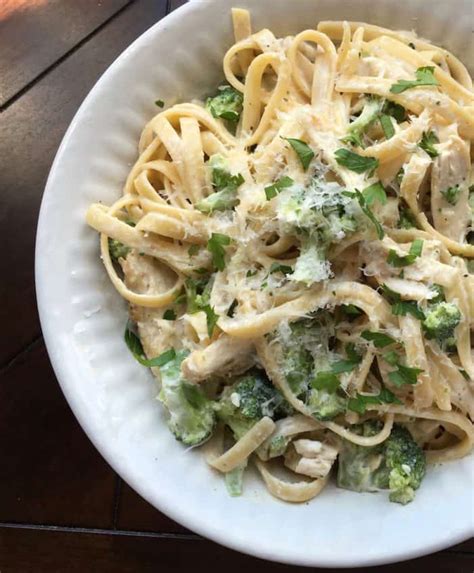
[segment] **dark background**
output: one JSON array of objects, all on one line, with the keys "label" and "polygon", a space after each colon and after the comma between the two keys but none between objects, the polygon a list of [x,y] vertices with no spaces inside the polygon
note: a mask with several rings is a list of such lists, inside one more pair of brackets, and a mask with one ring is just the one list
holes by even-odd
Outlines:
[{"label": "dark background", "polygon": [[[244,568],[260,571],[288,572],[303,569],[264,562],[221,547],[190,532],[161,514],[136,495],[114,472],[95,450],[77,423],[61,393],[47,356],[37,315],[34,287],[34,245],[38,212],[47,174],[63,134],[83,99],[103,72],[128,45],[148,28],[185,0],[0,0],[0,224],[2,249],[0,295],[0,457],[0,573],[113,572],[183,571],[189,569],[240,571]],[[474,544],[471,540],[448,550],[402,564],[372,568],[374,572],[429,572],[469,573],[474,567]]]}]

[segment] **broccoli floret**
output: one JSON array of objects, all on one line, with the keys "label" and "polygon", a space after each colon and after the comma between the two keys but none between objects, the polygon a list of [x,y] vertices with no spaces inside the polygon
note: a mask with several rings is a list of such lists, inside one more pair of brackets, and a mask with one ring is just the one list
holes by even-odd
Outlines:
[{"label": "broccoli floret", "polygon": [[[369,491],[376,491],[382,488],[387,481],[386,476],[384,471],[381,479],[379,472],[383,462],[383,448],[381,444],[373,447],[363,447],[343,439],[338,461],[337,486],[343,488],[358,492]],[[355,433],[367,437],[374,435],[380,431],[382,424],[377,421],[370,420],[362,424],[351,427],[351,430]]]},{"label": "broccoli floret", "polygon": [[443,349],[447,349],[456,345],[456,341],[454,335],[454,331],[461,321],[461,312],[455,304],[446,302],[441,302],[428,309],[425,313],[425,317],[423,321],[423,327],[425,334],[428,339],[435,339]]},{"label": "broccoli floret", "polygon": [[315,388],[313,382],[318,373],[329,371],[336,357],[329,349],[330,340],[334,333],[334,320],[328,312],[321,312],[315,318],[299,320],[289,325],[289,332],[282,333],[280,328],[280,343],[282,354],[280,367],[292,392],[310,408],[314,417],[320,420],[329,420],[346,410],[347,399],[340,388]]},{"label": "broccoli floret", "polygon": [[361,114],[351,123],[348,129],[348,134],[342,140],[343,142],[352,144],[361,147],[363,147],[362,137],[364,133],[370,126],[373,122],[377,120],[382,109],[383,101],[377,98],[369,97],[367,99]]},{"label": "broccoli floret", "polygon": [[305,319],[293,322],[285,329],[280,329],[279,335],[283,361],[281,367],[290,388],[297,397],[305,397],[309,387],[310,382],[314,375],[315,363],[315,355],[317,359],[322,370],[328,363],[327,358],[329,337],[332,333],[331,324],[327,317],[322,315],[317,319]]},{"label": "broccoli floret", "polygon": [[[115,239],[109,238],[108,243],[110,255],[116,262],[121,258],[126,258],[132,249],[128,247],[119,241]],[[135,227],[135,222],[128,220],[130,221],[124,221],[130,226]]]},{"label": "broccoli floret", "polygon": [[[339,454],[337,482],[338,487],[360,492],[390,489],[389,500],[395,502],[405,504],[413,500],[415,491],[420,485],[425,474],[426,464],[424,452],[415,442],[407,429],[399,425],[394,425],[391,434],[387,440],[381,444],[371,447],[360,446],[344,440]],[[368,421],[363,424],[351,428],[355,433],[365,436],[371,436],[379,432],[382,426],[381,422],[375,421]]]},{"label": "broccoli floret", "polygon": [[309,285],[315,282],[327,279],[331,276],[330,264],[327,260],[327,252],[332,243],[336,243],[355,231],[358,225],[355,216],[358,212],[354,205],[353,200],[343,194],[343,190],[336,182],[328,182],[317,176],[307,188],[295,185],[283,190],[278,196],[277,215],[284,228],[285,232],[296,234],[301,239],[301,250],[295,266],[295,271],[291,276],[292,280],[301,281]]},{"label": "broccoli floret", "polygon": [[390,436],[385,443],[385,464],[389,473],[389,486],[390,492],[389,499],[394,502],[406,504],[413,500],[415,495],[415,490],[418,489],[425,475],[426,467],[426,459],[423,451],[413,439],[409,431],[405,428],[396,424],[393,428]]},{"label": "broccoli floret", "polygon": [[238,187],[245,181],[241,174],[231,175],[225,160],[221,155],[217,154],[210,158],[208,165],[211,170],[213,187],[216,191],[194,205],[197,209],[204,213],[211,213],[214,211],[221,211],[233,208],[238,204],[237,191]]},{"label": "broccoli floret", "polygon": [[219,400],[215,407],[217,414],[222,421],[230,427],[237,441],[252,428],[264,415],[276,419],[291,414],[292,409],[278,390],[272,384],[261,370],[253,369],[243,375],[238,377],[232,385],[225,387]]},{"label": "broccoli floret", "polygon": [[268,450],[268,455],[270,459],[275,457],[282,456],[291,440],[291,436],[286,436],[280,435],[275,437],[271,439]]},{"label": "broccoli floret", "polygon": [[326,390],[311,389],[307,403],[315,418],[321,421],[329,420],[344,412],[347,408],[347,398],[337,392],[330,392]]},{"label": "broccoli floret", "polygon": [[221,118],[235,124],[239,121],[243,106],[243,96],[239,91],[228,85],[218,87],[218,93],[216,96],[208,98],[206,103],[206,107],[215,118]]},{"label": "broccoli floret", "polygon": [[187,351],[178,351],[175,358],[160,368],[161,383],[162,387],[159,398],[169,412],[169,427],[177,439],[187,446],[196,446],[202,443],[211,436],[215,422],[215,415],[212,401],[207,398],[198,386],[187,383],[182,377],[180,368],[182,362],[187,355]]},{"label": "broccoli floret", "polygon": [[233,497],[237,497],[242,494],[243,486],[243,479],[245,470],[247,466],[247,461],[244,463],[238,466],[225,474],[225,482],[229,495]]},{"label": "broccoli floret", "polygon": [[130,253],[131,249],[119,241],[114,239],[109,238],[108,242],[109,246],[109,251],[112,258],[117,261],[121,258],[126,258],[129,253]]}]

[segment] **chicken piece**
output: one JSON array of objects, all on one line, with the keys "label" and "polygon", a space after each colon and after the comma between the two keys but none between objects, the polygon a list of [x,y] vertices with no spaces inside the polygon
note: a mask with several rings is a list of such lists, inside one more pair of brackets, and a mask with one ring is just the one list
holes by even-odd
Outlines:
[{"label": "chicken piece", "polygon": [[338,455],[338,449],[329,444],[314,440],[302,439],[293,442],[287,449],[284,455],[285,465],[294,472],[314,478],[323,478],[328,475]]},{"label": "chicken piece", "polygon": [[[137,323],[138,331],[146,356],[152,359],[171,347],[182,348],[182,341],[186,339],[185,330],[186,326],[179,321],[169,321],[162,318],[164,309],[156,308],[149,308],[130,304],[130,318]],[[170,289],[176,282],[176,275],[169,267],[150,256],[140,255],[136,250],[132,250],[125,259],[121,259],[120,263],[124,274],[124,280],[127,287],[135,292],[142,294],[150,294],[164,292]]]},{"label": "chicken piece", "polygon": [[[455,128],[451,128],[446,139],[437,148],[440,154],[435,159],[433,164],[431,184],[431,210],[435,228],[444,235],[460,243],[464,243],[467,229],[471,221],[471,211],[469,205],[469,186],[471,165],[469,145],[462,140],[457,134]],[[453,190],[454,196],[450,196],[448,190]]]},{"label": "chicken piece", "polygon": [[254,365],[256,357],[254,351],[253,344],[246,340],[236,339],[225,334],[205,348],[194,350],[183,362],[181,367],[183,375],[189,382],[198,382],[203,381],[213,375],[226,376],[230,376],[239,374],[247,370]]}]

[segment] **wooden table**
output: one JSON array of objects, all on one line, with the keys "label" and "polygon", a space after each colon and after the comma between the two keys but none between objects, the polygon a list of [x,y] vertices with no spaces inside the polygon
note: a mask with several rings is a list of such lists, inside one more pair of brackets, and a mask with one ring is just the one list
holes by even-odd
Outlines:
[{"label": "wooden table", "polygon": [[[60,390],[49,362],[37,316],[33,271],[35,234],[39,207],[48,171],[63,134],[82,100],[109,64],[139,35],[184,1],[164,0],[0,0],[0,185],[1,189],[0,220],[2,243],[0,378],[0,573],[111,572],[115,573],[195,570],[196,566],[210,570],[240,571],[246,567],[265,572],[294,571],[298,568],[265,562],[225,549],[186,530],[147,504],[116,475],[91,445],[72,414]],[[427,557],[400,564],[372,569],[382,571],[467,573],[473,570],[474,545],[471,541]]]}]

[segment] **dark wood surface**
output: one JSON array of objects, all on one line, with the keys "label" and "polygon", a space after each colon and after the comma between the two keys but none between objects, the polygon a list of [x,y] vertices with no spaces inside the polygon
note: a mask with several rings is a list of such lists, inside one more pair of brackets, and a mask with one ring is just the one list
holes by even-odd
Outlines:
[{"label": "dark wood surface", "polygon": [[[60,140],[79,105],[104,70],[135,38],[183,1],[163,0],[0,0],[0,156],[2,160],[0,175],[0,225],[3,247],[0,318],[2,326],[0,356],[0,573],[61,573],[65,571],[115,573],[194,570],[197,565],[208,570],[240,571],[245,568],[265,572],[294,571],[299,568],[273,564],[239,554],[198,537],[148,505],[113,472],[92,446],[75,419],[62,395],[50,365],[42,338],[36,308],[33,265],[37,216],[46,178]],[[472,573],[474,566],[474,543],[470,541],[434,555],[401,564],[374,568],[373,571]]]}]

